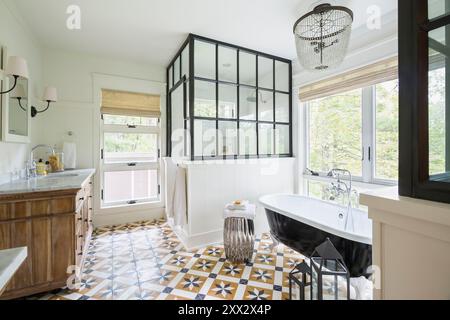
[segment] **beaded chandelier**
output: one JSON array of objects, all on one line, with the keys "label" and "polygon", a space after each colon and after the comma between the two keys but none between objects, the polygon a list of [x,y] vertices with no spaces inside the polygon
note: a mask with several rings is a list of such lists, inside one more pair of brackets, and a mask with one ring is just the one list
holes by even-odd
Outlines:
[{"label": "beaded chandelier", "polygon": [[322,4],[315,7],[314,10],[301,17],[294,25],[294,31],[296,42],[296,46],[300,64],[307,70],[317,71],[326,70],[337,66],[342,63],[347,52],[350,38],[353,20],[353,13],[350,9],[340,6],[333,6],[329,4]]}]

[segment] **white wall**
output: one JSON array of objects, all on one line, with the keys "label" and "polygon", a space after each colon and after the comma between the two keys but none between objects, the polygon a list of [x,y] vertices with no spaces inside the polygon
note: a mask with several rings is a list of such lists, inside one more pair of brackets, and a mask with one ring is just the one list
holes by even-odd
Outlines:
[{"label": "white wall", "polygon": [[[124,78],[150,80],[160,82],[165,82],[165,69],[161,67],[155,67],[148,65],[110,59],[88,55],[54,50],[44,49],[43,60],[44,77],[43,84],[56,86],[58,90],[59,100],[50,110],[33,119],[32,132],[32,144],[43,143],[61,147],[63,142],[68,141],[76,142],[78,155],[77,164],[79,168],[89,168],[96,167],[94,160],[94,152],[99,152],[93,149],[94,128],[98,128],[99,124],[94,122],[94,112],[99,106],[94,103],[93,82],[93,74],[106,74]],[[75,134],[71,137],[67,136],[69,131]]]},{"label": "white wall", "polygon": [[[42,69],[41,64],[42,60],[41,49],[27,28],[25,23],[12,12],[3,0],[0,0],[0,45],[6,46],[8,51],[9,56],[17,55],[25,58],[28,62],[30,77],[29,85],[30,87],[30,100],[31,104],[36,104],[42,94],[43,87],[41,79],[42,77]],[[29,145],[21,144],[6,143],[0,141],[0,182],[8,182],[10,177],[10,173],[15,170],[24,168],[24,164],[27,159],[27,155],[29,150]]]}]

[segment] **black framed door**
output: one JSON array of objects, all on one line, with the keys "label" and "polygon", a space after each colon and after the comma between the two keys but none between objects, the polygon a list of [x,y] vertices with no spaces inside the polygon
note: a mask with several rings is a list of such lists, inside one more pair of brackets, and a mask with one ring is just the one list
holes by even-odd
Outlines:
[{"label": "black framed door", "polygon": [[399,188],[399,195],[435,201],[450,203],[450,0],[435,1],[425,0],[399,0],[399,71],[400,91],[399,95],[400,105],[400,157],[399,165],[400,169]]}]

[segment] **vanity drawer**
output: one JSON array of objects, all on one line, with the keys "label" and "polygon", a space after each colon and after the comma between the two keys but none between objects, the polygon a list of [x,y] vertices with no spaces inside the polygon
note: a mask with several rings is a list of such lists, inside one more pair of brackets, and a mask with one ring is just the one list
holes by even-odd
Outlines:
[{"label": "vanity drawer", "polygon": [[76,200],[76,201],[77,206],[76,204],[77,211],[78,209],[82,204],[86,199],[87,201],[85,191],[86,190],[82,189],[77,193]]}]

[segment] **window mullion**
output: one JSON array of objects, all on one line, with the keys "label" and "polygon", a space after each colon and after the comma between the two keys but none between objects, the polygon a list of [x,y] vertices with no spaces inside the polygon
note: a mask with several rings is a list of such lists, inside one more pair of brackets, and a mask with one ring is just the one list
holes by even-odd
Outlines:
[{"label": "window mullion", "polygon": [[374,158],[375,154],[374,145],[375,133],[374,131],[375,127],[374,123],[375,119],[375,86],[363,88],[362,105],[362,152],[363,182],[369,183],[373,182],[374,174]]}]

